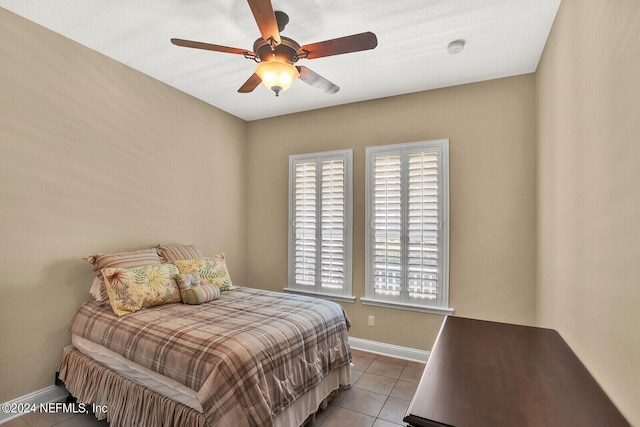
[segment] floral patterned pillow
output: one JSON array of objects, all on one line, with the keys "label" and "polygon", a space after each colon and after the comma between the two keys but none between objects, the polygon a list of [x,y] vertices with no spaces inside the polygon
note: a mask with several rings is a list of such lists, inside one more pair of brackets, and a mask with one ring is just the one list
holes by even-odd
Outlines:
[{"label": "floral patterned pillow", "polygon": [[219,287],[221,291],[235,290],[235,287],[232,283],[226,266],[225,257],[223,253],[213,257],[197,258],[185,260],[179,260],[173,261],[181,274],[187,274],[196,272],[199,274],[202,285],[213,284]]},{"label": "floral patterned pillow", "polygon": [[112,309],[116,315],[121,316],[132,313],[144,308],[170,303],[181,302],[180,291],[174,279],[179,270],[172,264],[162,264],[160,265],[147,265],[130,268],[108,268],[102,269],[102,273]]}]

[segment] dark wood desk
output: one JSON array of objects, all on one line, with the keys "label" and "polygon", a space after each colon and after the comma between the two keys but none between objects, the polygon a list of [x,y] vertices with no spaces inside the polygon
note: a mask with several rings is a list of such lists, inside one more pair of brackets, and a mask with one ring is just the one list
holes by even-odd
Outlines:
[{"label": "dark wood desk", "polygon": [[487,427],[512,426],[517,427],[630,426],[558,333],[554,330],[467,319],[449,316],[445,319],[404,421],[415,427]]}]

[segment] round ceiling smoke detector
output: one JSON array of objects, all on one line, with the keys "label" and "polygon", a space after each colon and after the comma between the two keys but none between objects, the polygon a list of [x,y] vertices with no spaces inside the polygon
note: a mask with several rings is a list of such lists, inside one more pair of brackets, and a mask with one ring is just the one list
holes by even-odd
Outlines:
[{"label": "round ceiling smoke detector", "polygon": [[447,48],[448,52],[451,54],[455,54],[459,53],[464,50],[465,42],[464,40],[456,40],[451,42],[450,42]]}]

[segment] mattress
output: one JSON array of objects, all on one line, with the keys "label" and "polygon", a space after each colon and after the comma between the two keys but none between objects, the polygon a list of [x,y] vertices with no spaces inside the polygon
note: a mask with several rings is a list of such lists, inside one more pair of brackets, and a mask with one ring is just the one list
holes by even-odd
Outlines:
[{"label": "mattress", "polygon": [[156,373],[151,370],[131,361],[108,349],[87,339],[81,337],[77,335],[72,335],[72,342],[73,346],[84,354],[129,379],[158,393],[192,408],[199,412],[203,412],[202,404],[197,400],[197,392],[172,379]]}]

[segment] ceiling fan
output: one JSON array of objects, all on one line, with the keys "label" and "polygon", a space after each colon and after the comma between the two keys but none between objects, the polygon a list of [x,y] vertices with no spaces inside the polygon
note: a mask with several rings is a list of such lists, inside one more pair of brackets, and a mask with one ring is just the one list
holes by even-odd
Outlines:
[{"label": "ceiling fan", "polygon": [[300,59],[312,59],[360,51],[372,49],[377,46],[377,37],[372,31],[300,46],[295,40],[279,35],[289,21],[289,17],[282,11],[274,11],[270,0],[247,0],[262,36],[254,42],[253,51],[194,41],[172,38],[171,42],[178,46],[242,55],[248,59],[254,60],[258,65],[253,75],[237,90],[241,93],[250,93],[262,82],[265,86],[274,91],[276,96],[290,87],[296,77],[306,83],[327,93],[333,94],[339,91],[339,87],[323,77],[306,67],[293,65]]}]

